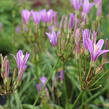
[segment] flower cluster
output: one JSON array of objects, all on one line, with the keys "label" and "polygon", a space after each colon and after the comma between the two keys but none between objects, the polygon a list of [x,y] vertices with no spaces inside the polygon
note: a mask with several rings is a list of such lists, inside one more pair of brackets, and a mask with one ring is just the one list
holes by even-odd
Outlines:
[{"label": "flower cluster", "polygon": [[[94,0],[93,2],[89,2],[89,0],[71,0],[71,3],[73,7],[76,11],[77,13],[80,12],[82,13],[80,14],[85,18],[90,11],[93,6],[95,5],[97,9],[97,14],[96,12],[97,16],[101,16],[102,14],[102,0]],[[83,12],[81,12],[81,11],[82,11]]]},{"label": "flower cluster", "polygon": [[57,13],[51,9],[47,11],[46,9],[43,9],[39,11],[34,11],[32,10],[30,11],[26,9],[24,9],[24,11],[23,9],[21,13],[23,21],[25,24],[28,24],[30,19],[30,17],[32,17],[35,24],[39,24],[41,21],[45,23],[50,23],[54,20],[56,19]]},{"label": "flower cluster", "polygon": [[88,14],[91,8],[93,7],[94,3],[93,2],[91,3],[90,4],[89,0],[71,0],[71,2],[73,6],[76,11],[79,11],[82,6],[82,11],[84,14]]},{"label": "flower cluster", "polygon": [[95,31],[92,35],[92,41],[91,38],[90,31],[87,29],[86,28],[83,32],[82,37],[83,35],[83,44],[86,49],[89,50],[91,58],[91,61],[96,61],[99,56],[105,53],[109,52],[109,50],[102,50],[102,48],[104,44],[104,40],[102,39],[100,39],[96,44],[96,35]]},{"label": "flower cluster", "polygon": [[[86,17],[89,12],[90,12],[91,8],[95,5],[96,6],[97,4],[97,8],[101,10],[97,10],[97,13],[102,11],[102,0],[95,0],[95,1],[90,3],[89,0],[71,0],[71,2],[75,10],[76,11],[80,11],[80,12],[78,15],[75,11],[75,15],[74,13],[71,13],[69,17],[65,16],[62,16],[62,18],[60,22],[60,25],[58,22],[58,26],[53,25],[49,28],[51,29],[49,33],[46,32],[46,36],[47,35],[49,39],[51,44],[54,46],[58,45],[58,41],[59,40],[64,40],[62,39],[66,40],[65,39],[67,40],[67,37],[63,39],[63,35],[66,35],[66,31],[68,30],[70,32],[68,32],[67,36],[72,35],[73,37],[68,38],[68,39],[71,40],[71,44],[73,39],[75,43],[75,47],[76,53],[82,52],[81,51],[80,47],[81,45],[81,39],[83,38],[83,43],[84,43],[83,45],[85,49],[88,49],[88,47],[86,39],[91,36],[90,35],[90,34],[88,29],[84,30],[84,29],[88,22],[87,23],[88,19],[87,17]],[[95,44],[96,42],[96,32],[93,33],[94,39]],[[66,49],[63,47],[65,46],[67,48],[66,46],[62,44],[62,45],[61,49],[62,48]],[[61,43],[63,43],[67,42],[68,41],[63,42],[65,41],[59,41]],[[54,31],[56,30],[60,31],[58,32]],[[62,36],[61,38],[57,37],[59,36]],[[81,13],[81,9],[82,7],[82,11]],[[98,58],[94,59],[95,60]],[[78,16],[79,14],[79,18]],[[84,37],[82,37],[83,35]],[[60,43],[59,46],[60,45],[61,45]],[[73,48],[72,46],[71,48]],[[91,60],[93,60],[92,58]],[[97,15],[98,17],[98,14]],[[100,17],[100,14],[99,15]],[[72,31],[73,30],[75,31]],[[59,35],[58,34],[59,32]]]},{"label": "flower cluster", "polygon": [[40,83],[36,84],[36,86],[38,93],[41,93],[41,91],[45,91],[45,95],[49,97],[49,93],[47,87],[46,86],[47,78],[44,76],[43,75],[40,79]]},{"label": "flower cluster", "polygon": [[14,70],[13,74],[11,74],[13,76],[10,76],[10,67],[9,61],[6,55],[4,58],[1,54],[2,65],[1,72],[1,77],[3,81],[3,84],[0,84],[0,89],[1,87],[0,94],[0,95],[5,94],[11,93],[15,90],[17,90],[15,89],[19,86],[22,79],[23,74],[25,71],[27,67],[27,64],[26,66],[29,57],[30,55],[31,54],[27,53],[26,54],[24,57],[22,50],[19,50],[16,56],[14,56],[15,60],[17,64],[18,71],[18,77],[17,79],[15,75],[17,74],[16,70],[15,72]]},{"label": "flower cluster", "polygon": [[[70,13],[69,15],[65,15],[61,16],[60,20],[57,19],[59,19],[56,12],[51,9],[47,11],[46,9],[40,10],[41,11],[26,10],[22,10],[22,17],[24,21],[25,25],[26,24],[30,23],[29,22],[31,16],[35,24],[40,24],[40,22],[42,22],[37,31],[35,27],[35,29],[33,36],[35,36],[35,42],[31,41],[33,46],[34,42],[40,50],[43,48],[47,51],[47,55],[52,57],[50,53],[52,49],[48,50],[49,46],[46,50],[46,47],[47,46],[50,45],[46,41],[47,38],[52,46],[53,50],[54,50],[58,59],[57,60],[56,64],[51,71],[52,72],[49,77],[49,78],[44,77],[44,76],[40,78],[38,83],[36,85],[36,89],[37,87],[38,94],[42,96],[42,100],[45,96],[47,97],[52,96],[54,100],[56,98],[54,97],[61,99],[61,86],[63,89],[62,84],[66,84],[70,84],[70,81],[67,83],[67,78],[69,81],[71,77],[71,85],[72,83],[72,77],[68,76],[74,72],[75,79],[73,80],[78,79],[80,80],[81,90],[86,90],[86,92],[91,90],[93,89],[94,90],[99,88],[97,83],[104,75],[105,69],[104,64],[109,62],[106,59],[104,63],[103,57],[99,60],[101,55],[105,54],[105,60],[108,52],[109,52],[109,48],[107,47],[103,49],[103,46],[105,42],[105,40],[100,37],[97,37],[99,34],[100,19],[102,14],[102,0],[92,0],[94,1],[86,0],[71,0],[71,3],[74,9],[74,13]],[[24,56],[22,51],[20,50],[15,58],[17,63],[18,69],[18,80],[21,81],[23,74],[28,66],[26,64],[30,54],[28,53]],[[5,56],[3,66],[5,66],[5,71],[4,69],[3,77],[8,77],[9,73],[9,62]],[[91,11],[92,7],[94,7],[94,5],[97,9],[96,16],[92,19],[88,15]],[[36,56],[33,57],[33,60],[34,64],[38,63],[36,59],[36,57],[39,61],[39,58],[43,55],[39,55],[42,53],[36,55],[35,50],[36,48],[32,51]],[[66,93],[70,88],[66,85],[65,87]],[[61,65],[62,69],[58,71],[57,70],[59,66],[60,68],[59,64]],[[31,32],[32,28],[30,31],[30,36],[32,36],[32,30]],[[48,85],[48,81],[50,81],[50,84]],[[48,37],[43,37],[45,35]],[[46,46],[44,46],[45,43],[47,45]],[[70,73],[65,73],[69,71]],[[43,41],[44,43],[40,43]],[[108,45],[106,42],[106,46]],[[43,47],[39,46],[42,45]]]},{"label": "flower cluster", "polygon": [[[99,56],[108,52],[109,52],[109,50],[107,49],[102,50],[104,44],[104,40],[102,39],[97,40],[98,31],[97,31],[99,27],[95,24],[96,25],[92,25],[96,27],[92,31],[88,29],[90,23],[94,24],[97,20],[97,18],[101,16],[102,14],[102,0],[94,0],[93,2],[89,2],[89,0],[71,0],[71,3],[74,9],[74,13],[71,13],[67,16],[62,16],[60,21],[58,21],[58,17],[56,12],[51,9],[47,11],[47,10],[44,9],[36,12],[36,11],[31,10],[33,11],[23,10],[22,12],[22,16],[25,21],[23,22],[27,22],[26,25],[29,22],[30,18],[30,16],[32,16],[35,23],[35,24],[39,24],[42,20],[43,23],[49,23],[48,27],[46,28],[45,26],[44,31],[44,36],[45,34],[48,38],[52,46],[56,48],[56,51],[57,55],[61,61],[66,62],[72,59],[72,57],[73,57],[80,60],[80,57],[88,56],[89,58],[89,52],[90,54],[90,60],[89,62],[91,63],[89,67],[89,71],[86,70],[82,72],[85,72],[85,82],[86,82],[92,79],[95,72],[97,68],[96,69],[94,65],[92,68],[92,63],[96,63]],[[89,20],[89,16],[88,16],[93,6],[96,6],[97,10],[97,14],[95,20],[91,22]],[[45,85],[46,80],[47,79],[44,78],[40,79],[41,83],[39,84],[37,84],[37,89],[40,91]],[[63,80],[64,76],[63,71],[61,71],[59,77],[57,77],[58,79]],[[26,57],[28,58],[28,54]]]}]

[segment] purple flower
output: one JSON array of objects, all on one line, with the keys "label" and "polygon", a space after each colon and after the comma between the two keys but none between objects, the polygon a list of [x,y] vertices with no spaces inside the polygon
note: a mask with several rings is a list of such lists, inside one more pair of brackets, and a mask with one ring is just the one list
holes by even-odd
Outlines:
[{"label": "purple flower", "polygon": [[103,44],[104,44],[104,40],[103,39],[99,40],[97,44],[93,42],[93,39],[92,41],[89,37],[87,40],[86,38],[86,44],[90,53],[91,57],[91,61],[96,61],[99,56],[105,53],[109,52],[109,50],[102,50]]},{"label": "purple flower", "polygon": [[60,33],[61,32],[56,32],[58,33],[54,32],[54,30],[50,33],[46,33],[46,34],[48,37],[50,41],[53,46],[56,46],[58,42],[58,37]]},{"label": "purple flower", "polygon": [[[37,84],[36,83],[36,87],[39,94],[42,90],[42,88],[45,92],[47,97],[48,96],[49,98],[49,92],[46,86],[45,88],[44,85],[41,83]],[[44,86],[44,90],[43,88]]]},{"label": "purple flower", "polygon": [[47,14],[46,9],[44,9],[40,11],[41,19],[43,22],[47,22],[48,18],[47,19]]},{"label": "purple flower", "polygon": [[97,6],[97,16],[101,16],[102,14],[102,0],[94,0],[94,1]]},{"label": "purple flower", "polygon": [[94,5],[94,3],[89,3],[89,0],[84,0],[83,7],[83,13],[88,14],[90,10]]},{"label": "purple flower", "polygon": [[21,33],[21,27],[19,26],[17,26],[15,30],[17,34]]},{"label": "purple flower", "polygon": [[87,29],[85,29],[82,33],[83,41],[83,45],[85,49],[88,49],[86,42],[87,39],[90,38],[90,31]]},{"label": "purple flower", "polygon": [[56,29],[55,28],[54,25],[50,25],[49,27],[48,25],[48,31],[52,31]]},{"label": "purple flower", "polygon": [[69,24],[69,28],[72,29],[74,26],[75,16],[72,12],[72,14],[70,14]]},{"label": "purple flower", "polygon": [[47,81],[47,78],[43,76],[43,77],[40,78],[40,80],[41,82],[37,84],[36,83],[36,87],[39,94],[42,90],[42,89],[46,92],[46,96],[49,96],[49,93],[47,87],[45,86]]},{"label": "purple flower", "polygon": [[47,11],[45,10],[47,9],[44,9],[40,11],[41,19],[42,21],[46,23],[51,22],[56,15],[56,12],[51,9]]},{"label": "purple flower", "polygon": [[30,55],[29,53],[25,53],[27,54],[25,55],[24,56],[22,50],[19,50],[16,56],[16,61],[18,69],[18,79],[21,80],[24,72],[25,72],[25,71],[27,67],[27,65],[26,64],[28,59]]},{"label": "purple flower", "polygon": [[78,11],[80,8],[82,4],[82,0],[71,0],[71,4],[73,5],[74,9]]},{"label": "purple flower", "polygon": [[35,23],[35,24],[39,24],[41,19],[41,17],[40,12],[31,11],[32,16]]},{"label": "purple flower", "polygon": [[48,18],[48,22],[51,22],[53,18],[56,14],[56,12],[55,12],[51,9],[49,10],[48,10],[47,14]]},{"label": "purple flower", "polygon": [[96,2],[97,4],[102,2],[102,0],[94,0],[95,4]]},{"label": "purple flower", "polygon": [[43,77],[40,78],[41,83],[44,85],[46,84],[47,80],[47,78],[43,76]]},{"label": "purple flower", "polygon": [[24,23],[27,24],[28,24],[30,17],[31,14],[30,11],[29,11],[25,9],[24,10],[23,9],[21,13]]},{"label": "purple flower", "polygon": [[42,89],[43,85],[40,83],[38,84],[36,84],[37,91],[40,92]]}]

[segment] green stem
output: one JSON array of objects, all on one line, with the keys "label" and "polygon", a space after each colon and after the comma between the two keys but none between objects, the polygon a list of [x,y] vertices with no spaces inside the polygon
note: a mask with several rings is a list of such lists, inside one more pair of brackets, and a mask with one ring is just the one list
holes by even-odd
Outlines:
[{"label": "green stem", "polygon": [[[33,107],[35,107],[36,104],[40,96],[40,94],[38,94],[33,105]],[[34,108],[33,108],[33,109],[34,109]]]},{"label": "green stem", "polygon": [[[39,93],[35,100],[34,104],[32,105],[35,106],[40,96],[40,93]],[[53,73],[51,72],[46,83],[46,85],[51,78]],[[54,71],[54,70],[56,67],[59,61],[59,57],[55,65],[54,66],[52,71]],[[41,90],[44,90],[44,86],[43,89]]]},{"label": "green stem", "polygon": [[90,76],[92,68],[92,66],[90,66],[90,68],[86,77],[86,79],[87,81]]},{"label": "green stem", "polygon": [[51,78],[53,74],[56,75],[54,73],[56,72],[54,71],[59,61],[59,57],[57,60],[57,61],[52,70],[54,72],[51,72],[46,83],[46,85]]},{"label": "green stem", "polygon": [[98,96],[106,90],[106,87],[104,88],[103,89],[92,96],[87,100],[81,104],[82,105],[78,108],[81,109],[82,109],[83,106]]},{"label": "green stem", "polygon": [[107,71],[100,77],[98,77],[100,78],[96,80],[91,86],[92,87],[93,86],[105,76],[109,71],[109,70]]},{"label": "green stem", "polygon": [[81,91],[73,104],[72,109],[75,109],[75,107],[77,104],[83,93],[83,91]]}]

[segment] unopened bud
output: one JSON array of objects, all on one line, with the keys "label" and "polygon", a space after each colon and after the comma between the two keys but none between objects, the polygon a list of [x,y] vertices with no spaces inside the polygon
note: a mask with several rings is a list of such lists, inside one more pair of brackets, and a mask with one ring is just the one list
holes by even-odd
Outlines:
[{"label": "unopened bud", "polygon": [[2,77],[4,78],[5,76],[5,78],[9,76],[9,61],[5,55],[4,59],[2,56]]}]

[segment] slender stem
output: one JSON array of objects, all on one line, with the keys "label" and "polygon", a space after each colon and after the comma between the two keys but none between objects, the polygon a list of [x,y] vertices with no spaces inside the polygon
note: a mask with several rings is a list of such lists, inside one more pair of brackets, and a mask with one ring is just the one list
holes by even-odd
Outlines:
[{"label": "slender stem", "polygon": [[75,107],[77,104],[83,93],[83,91],[81,91],[73,104],[72,109],[75,109]]},{"label": "slender stem", "polygon": [[91,73],[92,66],[91,65],[88,73],[86,77],[86,79],[87,81]]},{"label": "slender stem", "polygon": [[[40,96],[40,94],[38,94],[33,105],[33,107],[35,106]],[[33,108],[33,109],[34,109],[35,108]]]},{"label": "slender stem", "polygon": [[81,104],[79,109],[82,109],[83,106],[98,96],[106,90],[106,87],[104,88],[92,96],[84,102]]},{"label": "slender stem", "polygon": [[109,70],[107,71],[100,77],[98,77],[100,78],[96,80],[91,86],[92,87],[93,86],[106,75],[109,71]]},{"label": "slender stem", "polygon": [[54,73],[55,76],[54,72],[56,72],[54,71],[59,61],[59,57],[57,60],[57,61],[52,70],[53,72],[51,72],[46,83],[46,85],[51,78]]},{"label": "slender stem", "polygon": [[65,101],[65,106],[66,108],[67,100],[67,90],[65,77],[65,65],[66,63],[63,59],[62,65],[64,73],[64,82],[63,87],[64,85],[64,89],[65,99],[64,97]]},{"label": "slender stem", "polygon": [[[33,106],[35,106],[40,96],[40,93],[39,93],[36,98],[34,103]],[[46,85],[51,78],[53,73],[51,72],[46,83]],[[55,65],[54,66],[52,71],[54,71],[54,68],[55,70],[57,63],[58,65],[59,59],[59,57]],[[44,86],[43,89],[41,90],[44,90]]]}]

